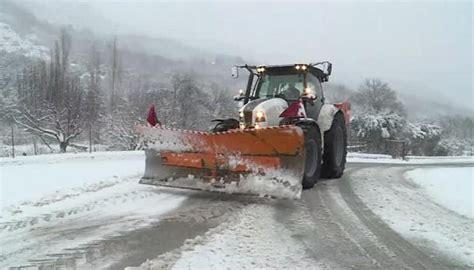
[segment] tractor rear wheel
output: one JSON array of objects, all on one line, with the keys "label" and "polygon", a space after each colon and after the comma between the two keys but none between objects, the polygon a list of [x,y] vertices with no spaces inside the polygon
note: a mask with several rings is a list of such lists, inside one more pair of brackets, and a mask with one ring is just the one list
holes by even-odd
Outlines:
[{"label": "tractor rear wheel", "polygon": [[337,113],[334,118],[332,125],[329,131],[326,132],[324,136],[324,150],[322,170],[322,178],[340,178],[343,174],[345,168],[347,152],[347,131],[345,123],[344,115],[341,113]]},{"label": "tractor rear wheel", "polygon": [[321,171],[322,156],[321,141],[321,136],[320,132],[318,128],[314,126],[309,126],[304,128],[305,132],[305,156],[304,173],[302,185],[304,189],[308,189],[313,187],[320,177]]}]

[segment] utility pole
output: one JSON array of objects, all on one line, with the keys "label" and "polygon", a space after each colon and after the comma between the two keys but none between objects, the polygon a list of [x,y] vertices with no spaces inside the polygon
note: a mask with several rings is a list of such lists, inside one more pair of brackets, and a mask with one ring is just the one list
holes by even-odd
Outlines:
[{"label": "utility pole", "polygon": [[11,128],[11,135],[12,151],[12,157],[15,158],[15,146],[14,131],[14,127],[12,123]]},{"label": "utility pole", "polygon": [[116,94],[115,83],[116,85],[117,67],[117,39],[118,38],[114,37],[113,43],[113,47],[112,66],[112,83],[111,102],[111,109],[113,112],[115,108]]},{"label": "utility pole", "polygon": [[92,153],[92,124],[89,124],[89,153]]},{"label": "utility pole", "polygon": [[37,144],[37,140],[35,135],[33,138],[34,153],[34,155],[37,155],[38,153]]}]

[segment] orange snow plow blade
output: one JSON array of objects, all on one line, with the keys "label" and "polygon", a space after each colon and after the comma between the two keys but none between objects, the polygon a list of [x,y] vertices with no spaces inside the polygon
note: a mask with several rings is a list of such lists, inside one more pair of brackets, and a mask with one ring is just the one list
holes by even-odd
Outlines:
[{"label": "orange snow plow blade", "polygon": [[288,198],[299,198],[301,193],[301,185],[304,169],[304,135],[301,128],[294,126],[285,126],[256,129],[234,130],[218,133],[198,132],[157,127],[139,126],[138,131],[141,136],[141,142],[145,149],[146,155],[145,174],[139,183],[163,186],[246,194],[265,195]]}]

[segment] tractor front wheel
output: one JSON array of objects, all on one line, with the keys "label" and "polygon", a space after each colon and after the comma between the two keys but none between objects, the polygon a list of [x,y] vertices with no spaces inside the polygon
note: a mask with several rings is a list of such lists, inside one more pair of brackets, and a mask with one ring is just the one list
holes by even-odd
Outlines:
[{"label": "tractor front wheel", "polygon": [[320,132],[318,128],[314,126],[310,126],[305,128],[305,154],[304,175],[302,184],[304,189],[308,189],[313,187],[318,180],[320,176],[321,172],[322,154],[321,145],[321,136]]}]

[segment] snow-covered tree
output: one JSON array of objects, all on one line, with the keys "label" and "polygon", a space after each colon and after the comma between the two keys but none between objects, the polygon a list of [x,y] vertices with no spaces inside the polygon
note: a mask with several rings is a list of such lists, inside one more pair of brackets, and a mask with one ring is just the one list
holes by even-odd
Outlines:
[{"label": "snow-covered tree", "polygon": [[366,143],[370,152],[381,153],[385,151],[385,141],[388,139],[397,139],[401,135],[406,122],[404,118],[396,114],[364,114],[362,115],[357,115],[352,118],[351,125],[352,133],[359,140]]},{"label": "snow-covered tree", "polygon": [[81,86],[79,77],[68,72],[69,64],[69,56],[71,48],[71,37],[67,32],[62,31],[59,41],[56,42],[54,51],[52,55],[50,63],[41,62],[23,71],[18,77],[17,82],[19,103],[17,107],[17,112],[14,116],[14,122],[27,131],[39,136],[49,138],[58,142],[60,147],[61,152],[65,152],[70,142],[75,138],[81,134],[85,116],[84,111],[84,92]]},{"label": "snow-covered tree", "polygon": [[407,128],[408,138],[410,148],[413,155],[435,155],[435,150],[441,138],[442,128],[436,125],[430,124],[420,123],[422,124],[416,123],[418,124],[409,123],[406,128]]},{"label": "snow-covered tree", "polygon": [[451,137],[442,138],[437,145],[434,150],[434,155],[445,156],[445,155],[452,156],[465,155],[470,156],[474,155],[474,141],[466,139]]}]

